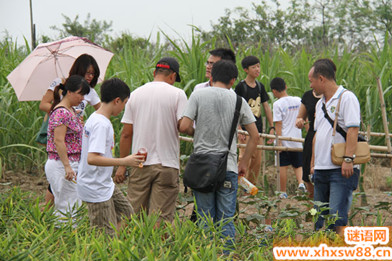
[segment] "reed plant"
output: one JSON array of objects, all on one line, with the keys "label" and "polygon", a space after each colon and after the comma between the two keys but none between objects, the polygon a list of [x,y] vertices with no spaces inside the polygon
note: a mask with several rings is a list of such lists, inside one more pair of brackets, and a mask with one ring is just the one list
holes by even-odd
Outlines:
[{"label": "reed plant", "polygon": [[[303,49],[292,55],[288,51],[281,48],[275,49],[264,49],[261,43],[257,47],[237,46],[236,52],[239,71],[238,81],[246,77],[240,65],[241,60],[248,55],[254,55],[260,58],[261,64],[261,74],[259,79],[264,85],[270,97],[270,106],[275,101],[270,90],[269,83],[271,79],[278,76],[284,78],[289,88],[288,91],[290,95],[300,96],[309,89],[308,72],[312,64],[316,59],[324,57],[332,58],[337,66],[337,82],[355,93],[359,99],[361,107],[362,120],[365,126],[371,126],[372,131],[383,132],[379,99],[376,86],[376,76],[381,79],[386,103],[387,115],[392,113],[391,99],[392,79],[392,70],[391,66],[392,52],[388,34],[386,34],[384,44],[377,43],[366,53],[356,53],[348,48],[344,49],[332,48],[325,50],[321,53],[313,53]],[[25,47],[18,47],[17,43],[8,38],[0,41],[0,52],[2,61],[0,65],[0,154],[3,170],[17,169],[25,169],[30,171],[41,170],[46,158],[44,148],[35,143],[34,139],[39,130],[44,114],[38,110],[38,102],[18,102],[11,85],[7,82],[6,77],[27,55],[29,51],[28,42]],[[158,33],[157,42],[152,43],[147,40],[140,42],[127,35],[122,35],[121,44],[112,47],[108,42],[108,49],[112,48],[115,54],[107,70],[105,78],[118,77],[124,80],[132,90],[152,80],[155,63],[163,56],[172,56],[177,58],[180,64],[181,83],[175,83],[177,87],[184,89],[188,96],[192,93],[194,86],[198,83],[205,81],[205,63],[210,49],[216,47],[214,39],[204,43],[194,30],[191,41],[172,39],[163,32]],[[117,149],[122,126],[121,115],[112,119],[115,131]],[[192,144],[181,141],[181,155],[189,155],[192,149]],[[372,144],[379,145],[384,145],[384,140],[380,138],[372,140]],[[93,112],[93,108],[88,107],[87,116]]]}]

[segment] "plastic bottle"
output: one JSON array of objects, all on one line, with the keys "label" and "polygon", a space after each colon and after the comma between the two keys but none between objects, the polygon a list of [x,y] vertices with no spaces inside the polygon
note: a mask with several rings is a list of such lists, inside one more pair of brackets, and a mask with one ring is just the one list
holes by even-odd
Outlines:
[{"label": "plastic bottle", "polygon": [[239,176],[239,180],[238,181],[239,185],[243,187],[246,191],[248,193],[252,195],[256,195],[258,192],[258,188],[244,177],[243,176]]}]

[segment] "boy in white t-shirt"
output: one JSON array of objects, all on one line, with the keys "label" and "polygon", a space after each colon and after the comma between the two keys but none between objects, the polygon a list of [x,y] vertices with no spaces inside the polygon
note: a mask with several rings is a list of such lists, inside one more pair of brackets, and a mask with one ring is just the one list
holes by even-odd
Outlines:
[{"label": "boy in white t-shirt", "polygon": [[133,211],[131,204],[112,180],[113,166],[125,166],[136,167],[143,162],[144,156],[132,155],[122,158],[113,158],[114,138],[114,133],[112,125],[110,121],[110,116],[116,116],[122,112],[128,100],[130,93],[129,87],[122,81],[116,78],[114,78],[104,82],[101,87],[101,93],[102,103],[100,108],[90,116],[86,122],[83,133],[81,159],[79,165],[77,179],[77,190],[79,198],[84,201],[87,205],[90,224],[104,229],[107,234],[114,236],[115,231],[112,227],[113,224],[119,228],[121,223],[121,215],[129,218]]},{"label": "boy in white t-shirt", "polygon": [[[302,133],[300,129],[296,128],[295,121],[298,114],[301,103],[300,97],[290,96],[286,93],[287,88],[286,84],[282,78],[276,77],[271,81],[270,86],[274,96],[279,99],[273,103],[273,120],[275,124],[276,135],[280,136],[298,138],[302,138]],[[279,171],[280,173],[280,192],[281,190],[280,198],[287,198],[286,188],[287,178],[287,169],[289,165],[293,166],[296,177],[299,184],[298,191],[307,192],[302,178],[302,152],[283,151],[279,153],[280,167]],[[291,141],[279,141],[278,146],[283,146],[291,148],[302,148],[302,143]]]}]

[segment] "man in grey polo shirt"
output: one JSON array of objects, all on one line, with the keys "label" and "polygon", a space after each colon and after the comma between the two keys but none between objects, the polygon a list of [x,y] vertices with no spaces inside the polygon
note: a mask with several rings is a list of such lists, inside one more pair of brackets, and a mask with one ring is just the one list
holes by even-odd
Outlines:
[{"label": "man in grey polo shirt", "polygon": [[[238,75],[238,70],[233,62],[225,60],[221,60],[214,64],[212,71],[212,80],[213,84],[212,88],[206,88],[192,93],[187,104],[180,126],[180,132],[185,133],[194,137],[194,153],[210,153],[227,151],[232,121],[233,120],[237,95],[230,90]],[[206,193],[193,191],[197,206],[197,211],[201,218],[200,223],[207,226],[209,217],[213,219],[214,224],[219,224],[223,219],[222,232],[223,237],[228,237],[226,246],[229,247],[233,246],[235,235],[235,227],[232,219],[235,213],[236,205],[236,199],[238,187],[238,176],[244,176],[250,158],[257,146],[258,134],[254,116],[243,97],[239,118],[239,124],[244,125],[250,136],[243,158],[237,166],[237,149],[236,145],[237,135],[234,136],[229,153],[227,164],[227,171],[224,184],[217,191]],[[192,127],[195,120],[196,128]]]},{"label": "man in grey polo shirt", "polygon": [[[357,97],[352,92],[348,91],[344,92],[345,88],[337,85],[335,76],[336,66],[330,59],[320,59],[315,62],[310,70],[308,77],[310,82],[310,86],[317,95],[323,94],[323,96],[316,105],[316,111],[314,127],[316,132],[313,142],[314,157],[311,166],[314,173],[314,200],[325,203],[330,209],[321,214],[338,214],[338,220],[327,228],[335,230],[337,226],[346,226],[348,221],[348,213],[352,200],[352,193],[357,188],[359,176],[359,167],[353,165],[354,154],[357,144],[358,134],[360,123],[360,106]],[[333,164],[331,160],[331,147],[332,143],[343,143],[346,142],[346,148],[343,165],[339,166]],[[332,135],[333,129],[331,124],[327,119],[323,109],[324,105],[326,112],[333,122],[335,118],[335,112],[339,98],[342,95],[338,117],[338,124],[347,134],[345,139],[338,131],[333,139]],[[317,231],[323,227],[324,217],[320,216],[315,225]]]}]

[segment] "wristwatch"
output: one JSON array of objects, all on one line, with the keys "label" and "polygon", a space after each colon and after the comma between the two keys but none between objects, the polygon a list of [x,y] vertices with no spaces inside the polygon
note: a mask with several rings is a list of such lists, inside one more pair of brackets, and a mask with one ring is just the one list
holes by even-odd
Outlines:
[{"label": "wristwatch", "polygon": [[351,156],[353,157],[347,156],[343,156],[344,162],[349,163],[353,163],[354,159],[355,159],[355,155]]}]

